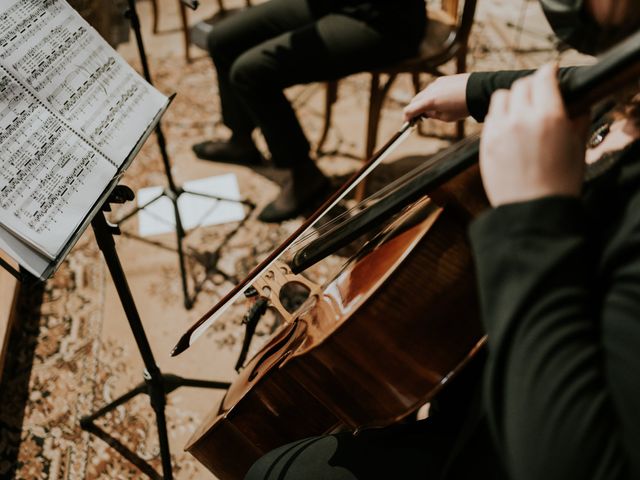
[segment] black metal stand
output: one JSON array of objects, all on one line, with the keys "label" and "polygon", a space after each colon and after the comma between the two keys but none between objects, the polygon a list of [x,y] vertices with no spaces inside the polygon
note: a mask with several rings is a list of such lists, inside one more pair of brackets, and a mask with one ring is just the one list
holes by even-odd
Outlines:
[{"label": "black metal stand", "polygon": [[[114,236],[120,233],[118,226],[107,224],[103,211],[110,211],[110,203],[123,203],[134,199],[133,193],[128,187],[118,186],[100,211],[91,222],[96,239],[105,259],[144,364],[144,381],[128,392],[91,414],[83,417],[80,422],[82,428],[104,439],[151,478],[172,479],[172,469],[165,414],[166,395],[180,387],[191,387],[221,389],[227,389],[230,383],[191,379],[162,373],[156,363],[130,289],[115,248]],[[140,394],[148,395],[156,417],[163,473],[162,477],[146,462],[96,425],[94,421]]]},{"label": "black metal stand", "polygon": [[[259,298],[251,307],[245,315],[242,322],[245,326],[245,333],[242,346],[234,369],[239,373],[244,365],[258,323],[262,316],[266,313],[269,301],[264,298]],[[248,296],[246,292],[244,295],[248,297],[253,296],[251,292]],[[252,287],[249,291],[257,293]]]},{"label": "black metal stand", "polygon": [[[167,187],[158,195],[118,220],[117,224],[119,225],[164,197],[168,198],[172,202],[175,220],[177,243],[177,248],[185,309],[191,309],[195,300],[189,294],[183,242],[186,236],[178,206],[179,197],[185,193],[219,201],[227,201],[241,204],[249,208],[248,217],[255,208],[255,204],[247,200],[240,200],[205,194],[186,190],[175,183],[171,169],[171,165],[166,147],[166,140],[159,122],[155,131],[167,181]],[[129,5],[126,15],[128,17],[135,35],[144,76],[149,84],[153,84],[141,31],[140,21],[137,13],[135,0],[128,0]],[[157,243],[132,234],[126,235],[156,246],[162,246]],[[217,271],[225,276],[229,277],[223,272]],[[197,8],[197,3],[190,2]],[[229,235],[225,240],[229,239]]]}]

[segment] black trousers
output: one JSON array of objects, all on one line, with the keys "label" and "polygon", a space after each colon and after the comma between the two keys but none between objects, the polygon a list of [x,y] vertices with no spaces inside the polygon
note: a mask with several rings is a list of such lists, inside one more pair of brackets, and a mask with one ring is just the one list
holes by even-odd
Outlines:
[{"label": "black trousers", "polygon": [[349,432],[304,439],[276,449],[258,460],[249,471],[244,480],[376,480],[380,479],[425,480],[472,480],[479,479],[506,480],[507,476],[503,468],[482,411],[481,392],[482,371],[484,364],[484,355],[480,353],[464,371],[448,385],[433,403],[429,418],[423,421],[400,424],[385,428],[364,430],[356,435]]},{"label": "black trousers", "polygon": [[282,91],[292,85],[335,79],[354,73],[390,64],[414,53],[424,32],[426,20],[423,0],[397,0],[365,2],[356,0],[271,0],[232,15],[217,24],[208,39],[209,50],[217,70],[223,120],[233,133],[241,137],[250,135],[255,127],[260,128],[270,150],[273,162],[277,167],[292,168],[297,162],[309,159],[309,144],[291,106]]}]

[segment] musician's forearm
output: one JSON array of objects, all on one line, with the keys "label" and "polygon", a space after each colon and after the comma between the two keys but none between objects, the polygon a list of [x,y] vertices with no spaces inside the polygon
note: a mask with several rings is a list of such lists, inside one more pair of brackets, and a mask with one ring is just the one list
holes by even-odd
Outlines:
[{"label": "musician's forearm", "polygon": [[[475,72],[471,74],[467,83],[466,95],[467,107],[470,114],[473,118],[479,122],[483,122],[488,111],[491,97],[496,90],[503,89],[509,89],[514,82],[520,78],[530,75],[535,70],[503,70],[505,71],[487,72]],[[574,73],[571,72],[582,67],[566,67],[560,69],[559,75],[561,82],[567,77]]]}]

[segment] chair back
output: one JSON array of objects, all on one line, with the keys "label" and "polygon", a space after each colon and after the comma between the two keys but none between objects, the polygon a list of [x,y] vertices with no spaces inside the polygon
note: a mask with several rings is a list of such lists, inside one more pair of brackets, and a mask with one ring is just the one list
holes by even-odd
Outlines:
[{"label": "chair back", "polygon": [[[458,19],[458,28],[456,32],[457,40],[466,46],[473,24],[477,4],[477,0],[464,0],[464,5],[460,15],[454,15],[454,18]],[[457,14],[458,11],[458,0],[443,0],[443,2],[450,4]]]},{"label": "chair back", "polygon": [[445,63],[462,51],[466,51],[470,34],[473,24],[477,4],[477,0],[441,0],[439,9],[451,19],[451,27],[448,38],[443,42],[437,52],[429,58],[428,63],[434,65],[439,65]]}]

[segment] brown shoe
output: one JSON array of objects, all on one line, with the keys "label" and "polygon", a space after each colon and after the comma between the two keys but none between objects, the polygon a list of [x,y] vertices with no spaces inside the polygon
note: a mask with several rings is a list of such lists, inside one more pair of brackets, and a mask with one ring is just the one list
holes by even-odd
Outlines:
[{"label": "brown shoe", "polygon": [[196,156],[200,159],[217,162],[248,166],[256,166],[264,164],[264,159],[253,143],[242,143],[231,141],[206,141],[201,143],[195,144],[192,148]]},{"label": "brown shoe", "polygon": [[311,208],[319,206],[328,196],[330,189],[330,183],[327,177],[312,163],[292,171],[289,179],[282,188],[280,194],[259,213],[258,220],[268,223],[276,223],[296,217]]}]

